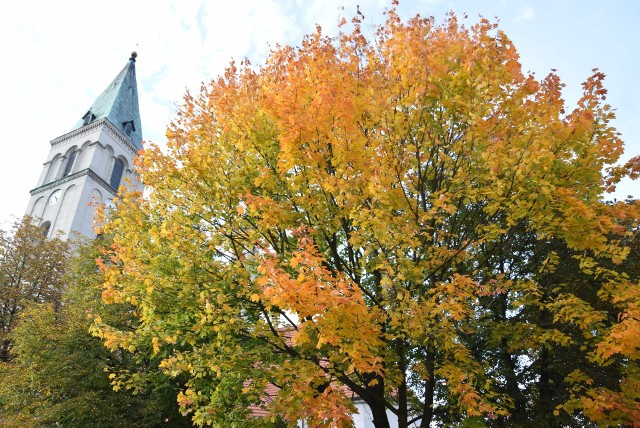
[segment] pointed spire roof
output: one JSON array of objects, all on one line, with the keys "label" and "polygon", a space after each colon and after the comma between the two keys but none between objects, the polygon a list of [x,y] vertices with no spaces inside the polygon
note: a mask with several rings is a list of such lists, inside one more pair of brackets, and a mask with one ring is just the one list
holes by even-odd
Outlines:
[{"label": "pointed spire roof", "polygon": [[142,148],[142,137],[135,66],[137,54],[133,51],[130,58],[126,65],[96,100],[90,108],[75,125],[72,130],[78,129],[96,120],[105,118],[133,142],[137,148]]}]

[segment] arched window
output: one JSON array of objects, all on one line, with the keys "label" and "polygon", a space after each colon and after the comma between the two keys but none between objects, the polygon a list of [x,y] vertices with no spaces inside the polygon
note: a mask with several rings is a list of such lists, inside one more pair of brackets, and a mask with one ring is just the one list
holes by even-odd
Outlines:
[{"label": "arched window", "polygon": [[65,177],[71,174],[72,168],[77,155],[78,150],[74,150],[69,156],[68,160],[65,167],[62,177]]},{"label": "arched window", "polygon": [[42,228],[44,236],[47,237],[48,237],[51,225],[51,224],[48,220],[39,226]]},{"label": "arched window", "polygon": [[110,185],[112,188],[117,190],[120,184],[122,176],[124,169],[124,162],[120,159],[116,159],[113,168],[110,180]]}]

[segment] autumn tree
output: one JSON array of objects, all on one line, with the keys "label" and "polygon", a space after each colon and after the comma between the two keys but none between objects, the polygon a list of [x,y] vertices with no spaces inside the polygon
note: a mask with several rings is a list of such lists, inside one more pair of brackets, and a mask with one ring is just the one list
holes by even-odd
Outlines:
[{"label": "autumn tree", "polygon": [[496,25],[485,20],[466,28],[452,15],[442,24],[418,16],[403,23],[392,8],[385,23],[369,39],[362,34],[358,17],[336,37],[325,37],[319,28],[298,46],[274,48],[264,66],[234,65],[195,96],[188,94],[168,132],[168,150],[150,145],[137,165],[149,195],[125,194],[105,231],[114,235],[113,247],[103,259],[105,301],[132,303],[140,323],[131,331],[97,322],[98,332],[112,349],[150,349],[167,376],[187,376],[187,381],[177,400],[197,425],[260,426],[279,415],[289,426],[303,418],[311,426],[350,426],[355,399],[368,404],[376,428],[387,428],[392,417],[400,427],[443,425],[514,426],[544,418],[552,423],[580,426],[585,423],[632,424],[638,418],[639,299],[638,272],[623,265],[637,227],[639,205],[633,202],[606,203],[604,197],[623,176],[637,177],[638,159],[616,167],[624,146],[611,123],[615,114],[605,102],[604,75],[597,71],[583,83],[583,96],[569,113],[561,96],[563,85],[555,72],[540,80],[522,72],[515,46]]},{"label": "autumn tree", "polygon": [[58,305],[64,286],[64,278],[67,258],[69,248],[67,242],[57,237],[47,238],[44,231],[32,218],[26,216],[22,219],[14,221],[8,230],[0,229],[0,361],[8,361],[12,342],[9,336],[16,322],[19,313],[28,302],[50,303],[54,306]]},{"label": "autumn tree", "polygon": [[[158,371],[157,364],[146,353],[143,357],[135,353],[111,352],[105,348],[101,340],[90,334],[92,319],[98,317],[122,329],[135,322],[130,305],[105,305],[100,298],[102,275],[97,269],[95,260],[101,253],[103,237],[81,245],[77,243],[74,252],[68,259],[68,271],[64,278],[65,286],[59,306],[48,302],[32,303],[22,310],[12,331],[11,362],[0,363],[0,427],[9,428],[62,426],[67,427],[163,427],[172,428],[192,426],[189,420],[179,414],[176,399],[179,385],[177,380],[168,378]],[[129,390],[122,384],[112,385],[108,370],[112,371],[127,371],[145,377],[145,383],[140,382],[136,391]]]}]

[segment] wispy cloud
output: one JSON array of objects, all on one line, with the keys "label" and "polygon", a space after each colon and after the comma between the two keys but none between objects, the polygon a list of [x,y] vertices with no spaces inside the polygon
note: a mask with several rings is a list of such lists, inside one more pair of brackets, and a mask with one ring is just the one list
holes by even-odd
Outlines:
[{"label": "wispy cloud", "polygon": [[532,5],[531,7],[530,5],[521,10],[520,13],[516,16],[515,20],[516,22],[531,21],[535,19],[536,17],[536,12]]}]

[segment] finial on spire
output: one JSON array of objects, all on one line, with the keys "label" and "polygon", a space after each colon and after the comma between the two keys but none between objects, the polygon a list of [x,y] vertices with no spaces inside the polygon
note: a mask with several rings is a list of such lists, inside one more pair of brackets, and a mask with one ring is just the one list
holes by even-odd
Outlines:
[{"label": "finial on spire", "polygon": [[135,51],[134,50],[131,54],[130,60],[134,61],[134,63],[137,57],[137,52]]}]

